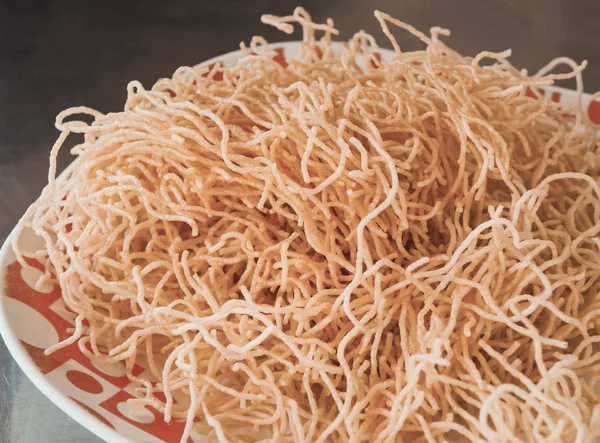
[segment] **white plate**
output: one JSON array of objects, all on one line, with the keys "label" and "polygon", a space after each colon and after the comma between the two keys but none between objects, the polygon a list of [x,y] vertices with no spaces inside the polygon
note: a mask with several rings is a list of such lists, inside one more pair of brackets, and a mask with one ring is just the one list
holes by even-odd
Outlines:
[{"label": "white plate", "polygon": [[[111,442],[178,442],[183,430],[183,423],[164,424],[161,414],[156,411],[147,410],[141,415],[131,415],[125,401],[130,396],[131,386],[120,367],[96,367],[84,357],[74,345],[49,357],[43,356],[43,349],[58,342],[59,338],[65,338],[68,334],[67,330],[72,324],[62,302],[59,287],[46,287],[38,291],[34,289],[35,276],[24,273],[15,260],[10,243],[14,233],[10,233],[0,252],[0,332],[10,352],[29,379],[52,401],[67,414],[102,439]],[[241,51],[235,51],[206,61],[198,66],[207,66],[217,61],[228,67],[233,66],[243,55]],[[574,91],[558,88],[548,88],[553,100],[573,103],[576,96]],[[300,42],[271,44],[275,48],[282,48],[288,60],[299,56]],[[37,240],[32,231],[21,236],[25,249],[32,251]],[[593,118],[600,123],[600,102],[596,102]],[[383,58],[392,57],[392,51],[381,49]],[[204,438],[196,434],[192,439],[197,443]],[[589,102],[590,96],[585,95],[583,103]]]}]

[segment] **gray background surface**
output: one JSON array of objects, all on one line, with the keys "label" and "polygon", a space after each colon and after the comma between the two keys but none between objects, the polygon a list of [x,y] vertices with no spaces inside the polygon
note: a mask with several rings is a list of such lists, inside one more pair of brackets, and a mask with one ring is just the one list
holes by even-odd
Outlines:
[{"label": "gray background surface", "polygon": [[[258,33],[275,42],[292,38],[260,24],[260,13],[288,14],[297,3],[285,0],[197,1],[124,1],[4,1],[0,3],[0,237],[3,241],[26,208],[38,195],[46,181],[49,151],[57,135],[53,119],[59,111],[69,106],[86,105],[104,112],[122,109],[127,81],[137,79],[149,87],[158,77],[169,76],[179,65],[192,65],[222,53],[237,49],[239,41]],[[372,14],[374,8],[382,9],[426,31],[433,25],[447,27],[454,31],[448,42],[465,55],[482,50],[513,49],[513,64],[534,71],[554,57],[567,55],[578,61],[586,59],[591,63],[584,76],[587,93],[600,89],[600,0],[443,0],[333,1],[304,1],[305,6],[317,21],[332,16],[344,37],[361,28],[371,32],[386,46]],[[40,393],[24,376],[0,340],[0,442],[95,442],[100,441],[64,414]],[[403,33],[396,33],[404,49],[416,49],[420,44]],[[62,167],[70,161],[66,155],[60,159]]]}]

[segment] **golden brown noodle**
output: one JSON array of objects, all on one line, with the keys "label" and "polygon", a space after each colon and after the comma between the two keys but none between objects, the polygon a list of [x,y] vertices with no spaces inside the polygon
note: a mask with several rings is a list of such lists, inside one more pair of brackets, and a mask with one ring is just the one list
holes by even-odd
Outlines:
[{"label": "golden brown noodle", "polygon": [[[387,63],[370,54],[375,39],[361,31],[340,52],[332,49],[333,21],[317,25],[300,7],[290,17],[263,16],[263,21],[290,33],[294,22],[302,26],[304,43],[301,57],[282,68],[262,38],[254,38],[236,68],[180,68],[171,79],[159,80],[150,91],[131,81],[124,112],[105,114],[86,108],[73,108],[58,115],[56,126],[62,133],[52,152],[48,186],[22,219],[17,230],[30,226],[45,240],[45,248],[34,255],[47,265],[43,281],[58,278],[66,305],[78,315],[73,337],[47,351],[52,352],[76,340],[89,358],[126,363],[129,377],[140,382],[140,402],[164,411],[165,419],[187,420],[183,442],[193,429],[221,441],[409,441],[593,441],[600,432],[600,353],[600,196],[597,130],[580,107],[527,97],[526,87],[544,87],[557,79],[576,78],[580,98],[582,65],[560,58],[531,77],[509,65],[506,52],[463,57],[438,40],[449,32],[435,27],[428,36],[385,14],[375,13],[397,56]],[[57,151],[70,133],[83,133],[85,141],[72,150],[78,158],[55,180]],[[402,52],[388,25],[404,28],[427,44],[425,51]],[[146,377],[135,377],[131,371],[135,361],[148,368]],[[92,115],[93,124],[69,120],[75,114]],[[570,74],[550,74],[559,63],[573,68]]]}]

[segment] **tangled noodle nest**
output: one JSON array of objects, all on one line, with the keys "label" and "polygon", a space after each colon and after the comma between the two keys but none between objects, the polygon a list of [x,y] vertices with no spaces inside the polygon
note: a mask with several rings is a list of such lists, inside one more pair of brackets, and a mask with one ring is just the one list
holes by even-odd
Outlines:
[{"label": "tangled noodle nest", "polygon": [[[375,14],[397,53],[388,63],[373,55],[374,39],[362,31],[340,46],[332,46],[333,21],[316,25],[301,7],[288,17],[263,16],[263,21],[289,33],[296,22],[303,28],[302,55],[282,65],[263,39],[255,37],[236,67],[181,68],[146,91],[139,82],[130,82],[124,112],[104,114],[87,108],[67,109],[56,118],[62,133],[52,151],[49,183],[17,228],[31,227],[45,242],[45,249],[29,255],[14,246],[22,265],[27,255],[45,262],[43,281],[58,281],[67,307],[77,315],[73,336],[46,351],[50,353],[75,341],[90,359],[125,363],[129,378],[140,383],[138,403],[163,411],[166,420],[187,420],[182,442],[194,431],[221,441],[461,441],[593,441],[600,433],[600,204],[598,131],[581,107],[583,65],[559,58],[531,77],[507,63],[509,52],[463,57],[438,40],[449,32],[433,27],[430,37],[383,13]],[[568,105],[526,96],[526,87],[542,87],[564,78],[577,79],[580,105]],[[55,178],[57,151],[70,133],[83,133],[84,141],[72,150],[78,156],[61,177]],[[406,29],[428,45],[424,51],[402,53],[387,25]],[[572,67],[570,74],[551,74],[560,63]],[[147,367],[144,377],[132,374],[134,362]],[[93,123],[68,119],[75,114],[92,115]]]}]

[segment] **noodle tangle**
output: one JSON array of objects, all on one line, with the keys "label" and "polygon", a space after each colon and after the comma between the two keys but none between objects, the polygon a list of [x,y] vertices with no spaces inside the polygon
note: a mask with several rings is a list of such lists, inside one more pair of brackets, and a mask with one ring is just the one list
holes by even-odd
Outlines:
[{"label": "noodle tangle", "polygon": [[[124,362],[129,378],[139,384],[137,404],[153,406],[169,420],[185,420],[184,442],[194,431],[216,441],[338,442],[535,441],[593,442],[600,435],[600,200],[598,127],[589,121],[584,108],[526,94],[563,79],[575,78],[581,98],[583,65],[561,58],[531,76],[508,63],[509,52],[462,56],[440,41],[449,31],[433,27],[429,36],[385,14],[375,13],[396,54],[388,62],[374,55],[375,39],[361,31],[341,46],[331,43],[337,32],[331,20],[317,25],[301,7],[288,17],[263,16],[263,21],[289,33],[298,24],[304,32],[301,57],[284,61],[262,38],[254,37],[236,67],[181,68],[149,89],[131,81],[124,111],[105,114],[82,106],[61,112],[55,123],[61,134],[51,153],[49,184],[20,221],[13,245],[20,263],[33,256],[46,266],[41,282],[58,282],[66,305],[76,318],[73,337],[47,350],[47,354],[76,341],[88,358],[107,363]],[[72,151],[77,158],[56,178],[56,159],[63,141],[73,133],[84,138]],[[32,254],[20,250],[16,240],[25,227],[44,239],[45,248]],[[404,53],[393,36],[399,27],[425,42],[426,50]],[[141,376],[131,372],[135,362],[146,369]],[[554,74],[557,65],[567,65],[569,74]]]}]

